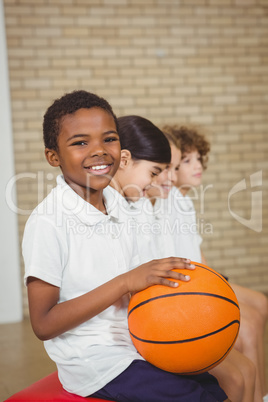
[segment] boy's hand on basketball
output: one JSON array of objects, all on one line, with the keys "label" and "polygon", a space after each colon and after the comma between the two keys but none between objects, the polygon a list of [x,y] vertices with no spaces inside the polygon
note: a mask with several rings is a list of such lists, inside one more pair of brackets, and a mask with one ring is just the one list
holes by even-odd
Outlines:
[{"label": "boy's hand on basketball", "polygon": [[196,267],[190,263],[192,262],[188,259],[175,257],[163,258],[165,259],[154,260],[144,264],[130,271],[126,275],[127,286],[129,292],[136,292],[144,289],[150,286],[155,285],[162,285],[172,287],[178,287],[179,285],[178,281],[189,281],[191,276],[174,271],[176,269],[187,269],[192,270]]}]

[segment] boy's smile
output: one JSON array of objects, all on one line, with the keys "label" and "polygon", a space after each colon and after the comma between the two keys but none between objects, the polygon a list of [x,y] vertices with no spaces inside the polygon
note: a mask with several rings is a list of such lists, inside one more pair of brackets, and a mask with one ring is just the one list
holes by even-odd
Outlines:
[{"label": "boy's smile", "polygon": [[121,148],[115,122],[113,116],[101,108],[95,107],[90,109],[79,109],[74,114],[70,114],[63,117],[60,123],[60,133],[58,139],[58,151],[46,150],[47,158],[50,164],[53,151],[53,166],[60,166],[66,182],[82,197],[98,208],[102,195],[102,190],[107,186],[117,170],[120,162]]}]

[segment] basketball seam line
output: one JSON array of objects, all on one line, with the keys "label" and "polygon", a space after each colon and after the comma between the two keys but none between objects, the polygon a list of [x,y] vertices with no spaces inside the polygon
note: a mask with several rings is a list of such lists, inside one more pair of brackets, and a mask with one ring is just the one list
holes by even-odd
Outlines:
[{"label": "basketball seam line", "polygon": [[232,344],[228,349],[223,355],[222,357],[221,357],[216,361],[210,364],[209,366],[201,368],[201,369],[193,371],[185,372],[178,372],[178,374],[183,375],[193,375],[197,374],[201,372],[208,371],[216,365],[220,363],[228,354],[232,348],[234,343],[232,343]]},{"label": "basketball seam line", "polygon": [[188,295],[195,295],[208,296],[218,298],[226,301],[234,305],[240,310],[238,304],[236,303],[232,300],[228,298],[223,296],[205,292],[180,292],[176,293],[161,295],[154,297],[153,297],[142,302],[133,307],[128,313],[128,318],[132,312],[136,309],[154,300],[171,297],[177,296]]},{"label": "basketball seam line", "polygon": [[195,266],[208,271],[216,276],[220,279],[232,290],[233,290],[231,286],[228,282],[222,275],[217,272],[213,271],[208,267],[201,265],[195,262],[192,262]]},{"label": "basketball seam line", "polygon": [[178,372],[178,374],[185,375],[197,374],[200,372],[204,372],[204,370],[207,371],[214,367],[222,361],[228,354],[232,348],[237,338],[238,334],[238,331],[237,334],[233,342],[228,349],[217,361],[210,364],[209,366],[201,368],[201,369],[193,371],[185,372]]},{"label": "basketball seam line", "polygon": [[136,339],[145,343],[158,344],[177,344],[186,343],[203,339],[212,335],[216,334],[237,323],[238,325],[238,327],[240,327],[240,323],[239,320],[233,320],[233,321],[221,328],[217,330],[204,335],[198,337],[181,340],[171,341],[158,341],[148,340],[140,338],[132,333],[133,332],[129,331],[132,337]]}]

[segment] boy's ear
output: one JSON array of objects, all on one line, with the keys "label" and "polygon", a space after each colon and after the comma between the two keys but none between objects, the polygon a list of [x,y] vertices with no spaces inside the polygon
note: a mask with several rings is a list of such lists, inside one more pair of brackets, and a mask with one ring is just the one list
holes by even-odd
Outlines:
[{"label": "boy's ear", "polygon": [[121,155],[120,168],[125,168],[129,165],[132,160],[131,152],[128,150],[124,149],[122,150],[121,151]]},{"label": "boy's ear", "polygon": [[45,151],[45,155],[48,162],[51,166],[55,167],[59,167],[60,165],[60,161],[59,157],[58,152],[52,149],[46,148]]}]

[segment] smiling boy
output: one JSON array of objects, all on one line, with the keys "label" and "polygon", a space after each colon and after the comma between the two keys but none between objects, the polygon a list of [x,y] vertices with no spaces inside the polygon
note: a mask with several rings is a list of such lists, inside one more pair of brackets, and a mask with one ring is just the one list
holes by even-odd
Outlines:
[{"label": "smiling boy", "polygon": [[[176,287],[179,280],[187,281],[190,277],[174,272],[174,268],[192,269],[189,260],[176,258],[152,261],[139,266],[139,261],[135,248],[135,240],[127,225],[122,206],[123,199],[118,192],[108,186],[120,163],[120,143],[116,118],[108,101],[85,91],[75,91],[55,101],[45,113],[43,128],[46,157],[50,165],[61,168],[62,175],[57,177],[57,186],[33,212],[27,222],[23,240],[23,253],[25,264],[25,281],[27,285],[31,323],[35,334],[45,342],[45,347],[50,357],[56,362],[60,380],[66,390],[82,396],[95,395],[110,400],[153,401],[174,400],[174,395],[182,396],[181,401],[221,401],[227,398],[213,377],[207,376],[197,379],[184,378],[167,373],[152,366],[139,355],[131,342],[127,322],[127,310],[130,294],[154,284]],[[165,394],[172,389],[171,399]]]}]

